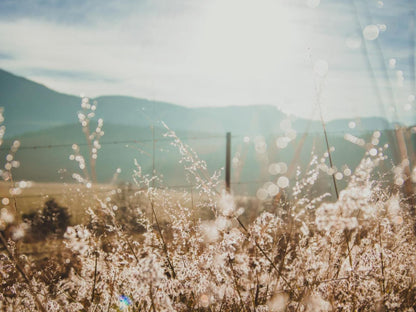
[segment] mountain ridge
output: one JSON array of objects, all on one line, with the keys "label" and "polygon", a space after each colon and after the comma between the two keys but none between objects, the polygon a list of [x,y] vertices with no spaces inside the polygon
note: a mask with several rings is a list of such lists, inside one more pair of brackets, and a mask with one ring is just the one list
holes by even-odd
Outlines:
[{"label": "mountain ridge", "polygon": [[[97,109],[97,115],[105,121],[114,124],[148,127],[163,121],[173,130],[211,132],[232,132],[238,135],[258,135],[281,132],[280,122],[285,119],[291,119],[293,128],[300,133],[305,131],[318,132],[323,131],[320,121],[290,117],[275,106],[269,105],[234,106],[216,107],[200,107],[192,108],[161,101],[156,101],[124,95],[103,95],[90,100],[98,102]],[[77,122],[77,111],[80,111],[81,97],[57,92],[43,85],[0,69],[0,106],[5,108],[6,137],[10,137],[44,129]],[[379,130],[393,128],[388,121],[380,117],[361,118],[362,130]],[[334,120],[327,122],[327,131],[347,131],[354,132],[360,130],[348,128],[349,119],[343,120]]]},{"label": "mountain ridge", "polygon": [[[91,125],[94,129],[95,119],[102,118],[104,122],[103,130],[105,134],[101,141],[103,149],[98,153],[97,168],[99,181],[109,181],[118,167],[122,169],[121,177],[125,180],[131,179],[131,174],[135,169],[133,160],[137,159],[146,173],[152,174],[154,164],[157,172],[163,173],[165,180],[173,185],[187,183],[179,163],[181,155],[162,134],[168,130],[163,126],[162,121],[184,141],[189,143],[202,159],[206,160],[210,168],[218,169],[223,166],[225,151],[225,132],[232,132],[232,154],[244,157],[244,165],[235,178],[246,180],[256,179],[261,180],[268,179],[268,167],[270,163],[282,161],[288,164],[300,153],[299,164],[307,165],[310,160],[311,152],[322,155],[326,151],[321,122],[286,115],[275,106],[265,105],[190,108],[165,102],[160,102],[128,96],[108,95],[90,100],[99,102]],[[0,70],[0,105],[5,107],[6,136],[0,152],[0,157],[4,159],[13,140],[21,140],[21,146],[16,157],[22,165],[14,171],[15,178],[41,181],[71,181],[70,172],[78,172],[77,164],[67,159],[72,152],[71,147],[73,143],[81,144],[81,151],[88,161],[88,149],[77,114],[81,109],[81,98],[73,95],[63,94],[31,81]],[[393,127],[387,120],[377,117],[354,120],[356,126],[351,128],[352,119],[341,119],[327,122],[326,127],[330,144],[336,149],[333,155],[335,165],[340,168],[346,164],[353,167],[357,165],[365,151],[362,147],[349,143],[345,144],[344,136],[346,132],[360,136],[368,142],[374,130],[385,130]],[[281,137],[285,141],[288,136],[292,136],[287,147],[281,147],[277,142]],[[392,141],[388,137],[381,139],[380,144]],[[303,146],[302,151],[298,151],[297,146]],[[262,148],[267,148],[261,154]]]}]

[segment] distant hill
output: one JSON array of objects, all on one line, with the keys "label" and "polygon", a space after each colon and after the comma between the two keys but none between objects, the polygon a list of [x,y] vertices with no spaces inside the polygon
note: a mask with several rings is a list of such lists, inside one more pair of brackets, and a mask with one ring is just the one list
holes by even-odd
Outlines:
[{"label": "distant hill", "polygon": [[[218,107],[188,108],[168,103],[125,96],[102,96],[95,99],[98,103],[97,115],[104,119],[105,123],[146,127],[163,121],[171,128],[175,130],[210,132],[224,133],[229,131],[237,135],[251,135],[277,133],[282,132],[279,122],[288,117],[275,107],[262,105]],[[80,109],[81,97],[59,93],[39,84],[21,77],[16,76],[0,69],[0,106],[5,108],[6,136],[12,136],[77,122],[76,112]],[[367,131],[385,129],[392,127],[385,119],[375,117],[361,119],[356,130]],[[295,131],[302,132],[308,129],[313,132],[318,132],[322,131],[320,122],[291,117]],[[335,120],[327,124],[328,131],[354,131],[348,128],[349,120]]]},{"label": "distant hill", "polygon": [[[161,123],[164,122],[207,161],[211,172],[224,166],[225,152],[225,132],[232,132],[232,152],[241,162],[234,162],[233,181],[242,182],[238,187],[255,190],[259,183],[270,179],[268,168],[270,164],[283,161],[289,164],[296,159],[301,166],[306,166],[310,160],[312,151],[318,155],[323,155],[326,151],[320,122],[288,116],[273,106],[258,105],[248,106],[189,108],[168,103],[123,96],[103,96],[92,100],[97,102],[97,117],[103,118],[105,135],[101,140],[102,146],[97,162],[98,179],[102,182],[109,182],[117,168],[121,168],[122,172],[120,176],[121,180],[131,180],[135,158],[142,165],[144,172],[150,174],[153,166],[153,151],[156,171],[163,174],[166,182],[170,185],[187,184],[180,161],[180,152],[170,145],[171,141],[162,136],[167,131]],[[39,181],[71,181],[71,173],[80,171],[69,159],[72,143],[82,144],[81,149],[87,158],[88,152],[85,143],[85,138],[77,119],[77,113],[80,109],[81,98],[56,92],[44,86],[0,69],[0,106],[5,108],[6,139],[0,151],[0,159],[4,159],[8,147],[16,138],[22,142],[16,158],[21,162],[21,167],[15,170],[15,178]],[[387,130],[393,127],[384,118],[372,117],[354,121],[357,126],[353,129],[349,128],[350,119],[334,120],[327,123],[330,144],[335,146],[334,159],[335,164],[339,169],[346,165],[354,168],[365,154],[365,149],[349,143],[345,143],[344,136],[346,132],[359,135],[368,140],[374,130],[386,132],[380,143],[391,142],[392,134]],[[286,148],[281,149],[276,146],[276,139],[285,134],[280,125],[283,120],[291,120],[291,126],[297,133],[296,138]],[[261,138],[267,146],[267,153],[259,154],[253,141]],[[299,142],[303,142],[299,160],[295,156]],[[305,130],[309,133],[307,137],[302,137]],[[153,148],[153,137],[156,143]],[[250,138],[248,143],[246,136]]]}]

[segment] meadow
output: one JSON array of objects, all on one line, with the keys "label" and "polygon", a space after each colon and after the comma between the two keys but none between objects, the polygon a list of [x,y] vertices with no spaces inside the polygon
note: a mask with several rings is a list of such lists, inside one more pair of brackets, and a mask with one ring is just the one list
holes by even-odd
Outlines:
[{"label": "meadow", "polygon": [[89,100],[84,97],[81,108],[88,113],[78,115],[87,143],[87,157],[82,156],[79,146],[74,146],[71,158],[78,166],[80,172],[74,172],[74,183],[46,184],[13,180],[13,170],[18,154],[19,142],[13,143],[2,172],[0,230],[1,245],[0,262],[0,310],[5,311],[408,311],[414,311],[416,304],[416,250],[414,202],[413,194],[415,174],[407,157],[395,165],[387,158],[388,146],[378,146],[380,134],[377,130],[365,145],[367,151],[358,166],[342,178],[345,185],[334,193],[330,190],[318,192],[314,186],[333,177],[335,186],[340,177],[330,164],[331,148],[323,155],[312,155],[308,166],[296,169],[294,178],[270,184],[257,193],[257,198],[236,196],[224,190],[221,169],[210,173],[205,162],[167,126],[165,135],[181,156],[179,163],[193,189],[180,191],[165,187],[161,173],[144,174],[139,163],[135,162],[134,185],[108,185],[96,183],[95,162],[97,158],[103,122],[94,130],[90,130]]}]

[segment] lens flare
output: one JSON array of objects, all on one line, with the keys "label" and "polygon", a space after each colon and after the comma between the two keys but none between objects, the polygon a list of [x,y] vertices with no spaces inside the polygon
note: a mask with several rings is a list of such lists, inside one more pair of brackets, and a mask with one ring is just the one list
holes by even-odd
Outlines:
[{"label": "lens flare", "polygon": [[122,295],[119,298],[119,304],[120,302],[119,308],[122,310],[126,309],[130,306],[132,305],[132,301],[131,300],[128,296]]}]

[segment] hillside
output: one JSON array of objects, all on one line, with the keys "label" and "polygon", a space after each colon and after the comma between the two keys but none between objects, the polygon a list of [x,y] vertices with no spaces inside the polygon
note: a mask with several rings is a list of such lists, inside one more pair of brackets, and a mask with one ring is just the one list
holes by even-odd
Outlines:
[{"label": "hillside", "polygon": [[[163,121],[171,128],[176,130],[226,133],[228,130],[237,135],[249,135],[268,134],[282,132],[280,128],[280,122],[288,117],[276,107],[263,105],[192,108],[184,107],[168,103],[125,96],[102,96],[95,99],[97,103],[97,113],[106,123],[146,127]],[[16,76],[0,69],[0,107],[4,107],[5,123],[7,129],[6,136],[10,137],[62,125],[71,124],[77,122],[76,112],[80,109],[81,97],[59,93],[44,86],[21,77]],[[382,118],[374,117],[360,119],[356,131],[369,131],[377,129],[386,129],[392,126]],[[298,132],[303,132],[307,129],[313,132],[321,132],[321,126],[319,122],[292,117],[293,128]],[[348,127],[349,120],[334,120],[327,123],[327,131],[351,131]]]},{"label": "hillside", "polygon": [[[236,160],[233,171],[233,180],[239,183],[246,181],[265,181],[271,178],[267,170],[271,163],[284,161],[289,165],[294,160],[298,145],[303,141],[299,161],[300,166],[306,165],[310,160],[312,151],[320,156],[326,151],[320,122],[290,117],[272,106],[244,106],[189,108],[163,102],[159,102],[124,96],[103,96],[97,98],[97,117],[103,118],[105,135],[101,140],[102,145],[97,162],[98,179],[102,182],[110,182],[117,168],[122,168],[119,179],[130,181],[134,167],[134,158],[140,163],[146,173],[151,173],[154,155],[156,171],[164,175],[165,181],[171,185],[186,184],[182,166],[178,164],[180,157],[179,151],[170,145],[171,141],[162,136],[167,131],[163,126],[162,121],[175,131],[179,137],[195,149],[202,159],[206,160],[211,171],[224,166],[225,150],[225,132],[232,132],[232,152]],[[76,164],[68,159],[73,142],[79,144],[84,155],[88,156],[85,138],[77,119],[81,101],[79,97],[59,93],[31,81],[0,70],[0,103],[5,109],[6,139],[1,149],[0,158],[5,156],[12,141],[16,139],[21,140],[21,147],[16,157],[21,163],[21,167],[15,170],[15,178],[48,182],[61,180],[70,181],[72,172],[77,172]],[[346,164],[354,168],[366,150],[350,143],[345,144],[344,134],[348,132],[362,136],[368,141],[372,131],[388,129],[392,127],[385,119],[374,117],[356,120],[356,129],[349,129],[350,120],[335,120],[327,123],[330,144],[335,146],[334,158],[335,164],[340,168]],[[297,137],[284,148],[278,148],[275,141],[280,137],[285,136],[285,131],[280,128],[282,120],[291,120],[291,130]],[[386,130],[381,142],[392,142],[392,134]],[[257,146],[263,142],[267,147],[267,154],[259,154]],[[303,134],[307,129],[309,134],[303,139]],[[257,187],[245,185],[246,189]],[[153,148],[153,137],[156,143]]]}]

